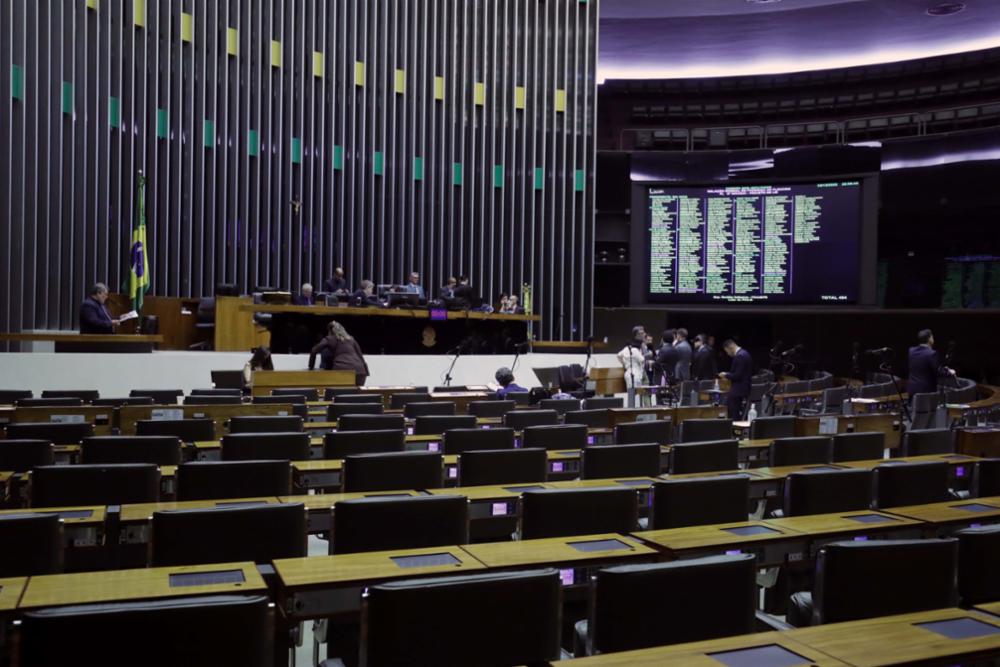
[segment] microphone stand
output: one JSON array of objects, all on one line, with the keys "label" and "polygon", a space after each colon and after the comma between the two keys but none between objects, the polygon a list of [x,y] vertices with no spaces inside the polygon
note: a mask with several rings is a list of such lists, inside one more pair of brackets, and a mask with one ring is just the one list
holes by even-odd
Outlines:
[{"label": "microphone stand", "polygon": [[461,355],[463,344],[461,344],[454,349],[455,355],[450,364],[445,376],[445,386],[450,387],[452,379],[452,372],[458,360]]},{"label": "microphone stand", "polygon": [[889,374],[898,397],[901,403],[904,416],[906,421],[912,424],[912,418],[907,401],[903,399],[902,391],[897,379],[893,372],[891,361],[886,360],[880,365],[879,369]]},{"label": "microphone stand", "polygon": [[511,372],[514,372],[516,369],[518,360],[523,346],[524,346],[528,343],[526,342],[518,344],[515,345],[515,355],[511,367]]},{"label": "microphone stand", "polygon": [[633,347],[630,342],[626,345],[628,352],[628,358],[627,362],[628,366],[628,371],[631,378],[631,398],[629,407],[635,407],[634,403],[635,403],[636,392],[634,370],[634,366],[632,356]]}]

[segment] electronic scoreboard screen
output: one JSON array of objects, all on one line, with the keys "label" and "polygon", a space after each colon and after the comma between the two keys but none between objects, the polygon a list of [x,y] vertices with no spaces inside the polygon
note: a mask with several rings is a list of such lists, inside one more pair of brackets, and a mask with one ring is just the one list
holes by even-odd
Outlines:
[{"label": "electronic scoreboard screen", "polygon": [[719,185],[696,187],[649,187],[647,203],[649,301],[665,303],[804,304],[850,304],[858,301],[861,268],[862,184],[858,179],[805,184]]}]

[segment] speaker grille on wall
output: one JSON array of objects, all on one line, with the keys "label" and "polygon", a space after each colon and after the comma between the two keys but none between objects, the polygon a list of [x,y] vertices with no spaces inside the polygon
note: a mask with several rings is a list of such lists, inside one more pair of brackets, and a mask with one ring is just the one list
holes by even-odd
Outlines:
[{"label": "speaker grille on wall", "polygon": [[0,330],[74,327],[77,306],[91,283],[100,279],[115,289],[125,280],[137,172],[147,174],[147,240],[154,296],[209,296],[217,283],[236,284],[243,293],[258,283],[293,291],[304,281],[320,286],[337,265],[345,268],[349,281],[402,282],[411,269],[421,272],[425,286],[435,290],[447,276],[466,273],[487,301],[531,283],[540,339],[577,339],[592,326],[594,126],[598,3],[573,0],[68,0],[57,2],[10,0],[0,6],[0,90],[7,92],[0,123],[0,269],[8,279],[0,289]]}]

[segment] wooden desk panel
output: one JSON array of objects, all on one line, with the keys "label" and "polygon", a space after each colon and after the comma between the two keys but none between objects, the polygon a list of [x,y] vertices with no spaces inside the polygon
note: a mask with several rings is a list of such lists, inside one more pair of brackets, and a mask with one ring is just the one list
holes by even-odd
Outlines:
[{"label": "wooden desk panel", "polygon": [[959,609],[943,609],[933,611],[832,624],[793,630],[785,633],[790,639],[850,664],[862,667],[871,667],[920,663],[937,660],[979,657],[1000,655],[1000,633],[965,639],[949,639],[915,624],[944,620],[970,618],[1000,628],[1000,619]]},{"label": "wooden desk panel", "polygon": [[218,509],[228,505],[237,507],[264,504],[277,504],[281,501],[276,497],[251,497],[244,498],[217,500],[202,500],[171,502],[149,503],[129,504],[121,506],[121,523],[127,523],[146,522],[151,521],[153,513],[157,511],[167,511],[201,509]]},{"label": "wooden desk panel", "polygon": [[[120,602],[203,595],[228,594],[267,594],[267,588],[254,563],[246,562],[188,566],[165,567],[36,576],[30,579],[17,610],[81,604]],[[227,570],[241,570],[245,579],[243,583],[214,584],[194,586],[170,586],[169,579],[170,574],[182,574],[216,572]]]},{"label": "wooden desk panel", "polygon": [[246,403],[227,405],[180,405],[158,406],[124,406],[119,409],[119,426],[123,435],[136,435],[136,421],[152,419],[154,411],[171,410],[179,410],[185,419],[212,419],[215,423],[215,438],[220,439],[226,432],[226,421],[235,416],[284,416],[293,414],[294,409],[291,403],[285,404],[256,404]]},{"label": "wooden desk panel", "polygon": [[990,603],[975,606],[976,610],[1000,617],[1000,601],[996,602]]},{"label": "wooden desk panel", "polygon": [[[571,660],[582,667],[658,667],[662,665],[670,665],[700,667],[719,667],[722,663],[713,658],[711,654],[772,646],[777,646],[803,657],[802,665],[816,665],[822,667],[837,667],[845,664],[818,651],[790,639],[787,633],[764,632],[713,640],[606,654]],[[563,665],[565,660],[551,665]]]},{"label": "wooden desk panel", "polygon": [[[860,432],[872,432],[876,431],[885,433],[885,443],[887,448],[894,449],[899,447],[901,439],[901,432],[899,428],[899,413],[876,413],[872,414],[837,415],[837,433]],[[796,422],[796,436],[810,436],[819,435],[819,427],[821,416],[797,417]]]},{"label": "wooden desk panel", "polygon": [[81,406],[77,407],[69,406],[34,406],[32,407],[16,407],[11,417],[11,423],[35,422],[40,423],[57,423],[60,417],[82,417],[83,421],[94,425],[94,435],[112,435],[112,428],[117,426],[117,408],[110,406]]},{"label": "wooden desk panel", "polygon": [[648,491],[657,480],[650,477],[633,477],[623,476],[607,479],[583,479],[549,482],[545,485],[549,488],[556,489],[581,489],[604,488],[620,488],[624,487],[639,490]]},{"label": "wooden desk panel", "polygon": [[[875,534],[894,531],[908,527],[918,528],[925,524],[920,520],[894,515],[887,512],[871,511],[857,511],[829,514],[765,519],[763,523],[775,527],[802,533],[812,538],[859,534]],[[886,521],[871,523],[856,521],[849,517],[875,515],[885,518]]]},{"label": "wooden desk panel", "polygon": [[333,387],[352,387],[356,385],[356,375],[354,371],[338,370],[304,370],[274,371],[255,371],[252,376],[252,396],[266,396],[271,394],[271,390],[277,388],[300,388],[304,387],[322,389]]},{"label": "wooden desk panel", "polygon": [[[806,537],[803,533],[787,527],[773,526],[763,521],[747,521],[725,524],[718,524],[649,531],[634,532],[633,536],[651,544],[656,545],[676,555],[692,550],[710,548],[738,547],[742,545]],[[756,528],[770,529],[776,531],[747,535],[738,535],[727,531],[731,529]]]},{"label": "wooden desk panel", "polygon": [[428,495],[441,496],[457,495],[466,497],[471,502],[477,502],[500,501],[519,498],[524,491],[536,488],[553,488],[553,483],[533,483],[528,482],[521,484],[515,484],[493,485],[457,487],[427,490]]},{"label": "wooden desk panel", "polygon": [[14,610],[18,605],[28,581],[28,577],[16,577],[14,578],[0,578],[0,614]]},{"label": "wooden desk panel", "polygon": [[105,520],[106,507],[102,506],[78,506],[76,507],[38,508],[31,508],[8,510],[0,511],[0,515],[29,514],[57,514],[89,512],[88,516],[79,517],[65,516],[61,517],[63,522],[67,527],[74,526],[97,525],[103,524]]},{"label": "wooden desk panel", "polygon": [[[565,564],[578,564],[599,561],[620,561],[639,560],[646,563],[657,558],[658,551],[631,537],[618,534],[598,534],[566,537],[464,545],[461,548],[488,567],[494,568],[555,566]],[[581,551],[569,545],[575,543],[615,539],[629,546],[626,548],[596,551]]]},{"label": "wooden desk panel", "polygon": [[253,312],[244,310],[244,307],[253,305],[251,296],[227,297],[219,297],[215,301],[215,325],[213,333],[215,351],[235,351],[247,353],[254,347],[270,344],[270,333],[266,328],[259,325],[253,320]]},{"label": "wooden desk panel", "polygon": [[338,502],[368,498],[403,496],[412,497],[424,495],[415,490],[399,490],[397,491],[381,491],[327,494],[321,494],[281,496],[277,500],[282,503],[303,503],[309,512],[330,511]]},{"label": "wooden desk panel", "polygon": [[1000,457],[1000,428],[994,427],[970,427],[957,429],[956,434],[956,448],[958,452],[981,457]]},{"label": "wooden desk panel", "polygon": [[165,338],[161,335],[109,334],[83,334],[68,332],[54,332],[52,333],[0,333],[0,341],[18,342],[23,341],[77,342],[82,343],[148,344],[153,343],[162,343]]},{"label": "wooden desk panel", "polygon": [[[899,516],[907,517],[932,524],[941,527],[956,524],[968,524],[986,521],[991,522],[1000,521],[1000,497],[990,497],[986,498],[972,498],[965,500],[956,500],[939,503],[911,506],[887,508],[882,511]],[[973,511],[961,508],[975,506],[992,508],[984,511]]]}]

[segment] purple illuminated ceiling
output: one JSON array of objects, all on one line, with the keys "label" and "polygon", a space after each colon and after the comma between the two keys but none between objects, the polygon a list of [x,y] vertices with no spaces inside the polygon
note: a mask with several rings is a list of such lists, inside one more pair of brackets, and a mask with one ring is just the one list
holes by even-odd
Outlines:
[{"label": "purple illuminated ceiling", "polygon": [[[599,79],[653,79],[768,74],[875,64],[991,48],[1000,46],[1000,0],[780,0],[601,0]],[[948,5],[963,10],[948,14]]]}]

